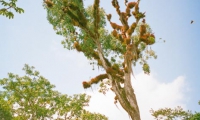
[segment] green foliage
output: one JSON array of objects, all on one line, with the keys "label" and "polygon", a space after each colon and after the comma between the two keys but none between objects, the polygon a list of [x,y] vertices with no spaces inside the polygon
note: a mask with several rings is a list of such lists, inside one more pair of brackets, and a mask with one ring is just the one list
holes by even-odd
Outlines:
[{"label": "green foliage", "polygon": [[[53,114],[58,116],[54,119],[62,119],[63,118],[72,120],[75,119],[81,119],[81,117],[85,115],[84,110],[85,112],[84,107],[89,105],[88,104],[90,99],[90,97],[85,94],[79,94],[71,96],[65,95],[58,92],[54,90],[55,86],[50,83],[47,79],[42,76],[41,76],[39,72],[34,70],[34,67],[30,67],[29,65],[25,65],[23,69],[25,71],[26,75],[22,77],[19,76],[12,73],[9,73],[7,78],[0,79],[0,84],[3,88],[5,90],[0,93],[0,114],[1,118],[5,118],[5,120],[11,120],[12,118],[15,120],[21,120],[34,119],[32,120],[41,119],[52,119]],[[96,117],[101,117],[104,115],[90,113],[88,112],[89,115]],[[87,118],[89,119],[87,120],[93,120],[91,119]]]},{"label": "green foliage", "polygon": [[82,120],[108,120],[108,118],[106,116],[96,113],[91,114],[90,112],[86,111],[84,111],[81,117]]},{"label": "green foliage", "polygon": [[[99,63],[98,59],[94,58],[94,54],[97,50],[98,44],[101,44],[103,54],[104,58],[108,60],[108,64],[112,63],[113,64],[118,64],[120,67],[120,69],[123,69],[122,64],[124,59],[124,55],[126,52],[127,45],[112,35],[112,33],[105,29],[106,23],[105,16],[105,12],[103,8],[99,8],[99,14],[95,12],[97,8],[94,7],[96,3],[92,6],[84,7],[84,3],[82,0],[78,1],[62,0],[51,0],[53,6],[49,8],[47,2],[44,2],[44,6],[47,11],[47,18],[52,25],[57,34],[64,36],[66,39],[61,42],[65,48],[70,49],[75,49],[78,51],[83,53],[88,59],[93,61],[99,67],[103,67]],[[138,23],[135,34],[132,35],[133,43],[134,41],[135,46],[132,52],[134,57],[132,60],[132,64],[136,65],[137,61],[144,66],[148,66],[147,60],[152,57],[157,58],[154,51],[148,47],[149,43],[142,42],[140,39],[140,26],[144,24],[146,27],[146,32],[149,35],[153,33],[149,25],[145,23]],[[95,25],[95,17],[99,15],[98,28]],[[146,42],[155,43],[155,37],[149,37],[149,41]],[[150,73],[150,70],[144,69],[144,72],[148,74]],[[95,38],[98,38],[99,42],[95,41]],[[83,26],[82,24],[85,20],[85,24]],[[94,33],[94,32],[97,29],[99,30]],[[78,10],[73,10],[76,8]]]},{"label": "green foliage", "polygon": [[8,102],[4,100],[2,96],[0,96],[0,114],[1,120],[12,120],[12,117],[11,110],[10,106]]},{"label": "green foliage", "polygon": [[143,71],[147,74],[149,74],[150,73],[150,69],[148,64],[144,63],[143,66]]},{"label": "green foliage", "polygon": [[12,11],[10,10],[14,9],[14,11],[21,14],[22,13],[24,13],[24,10],[21,8],[16,6],[16,4],[17,0],[9,0],[9,2],[7,2],[4,0],[0,0],[0,3],[3,7],[4,5],[4,8],[0,8],[0,15],[2,15],[8,17],[10,19],[14,18],[14,15]]},{"label": "green foliage", "polygon": [[[92,59],[93,50],[94,51],[95,51],[97,47],[94,43],[94,41],[92,37],[91,39],[91,34],[93,35],[94,33],[89,33],[84,29],[79,29],[82,28],[82,25],[75,22],[75,19],[81,19],[79,20],[87,19],[88,22],[84,24],[87,24],[86,28],[91,31],[95,31],[94,23],[94,19],[93,15],[94,9],[91,5],[86,8],[84,8],[84,4],[81,2],[72,1],[66,0],[65,1],[61,0],[53,0],[51,1],[56,4],[51,8],[47,8],[48,15],[47,18],[52,25],[57,34],[67,37],[61,43],[63,44],[64,48],[71,50],[71,49],[75,49],[74,42],[76,41],[79,45],[84,54],[88,59]],[[105,55],[109,56],[108,55],[110,51],[111,53],[111,49],[115,49],[121,46],[119,44],[115,45],[112,44],[117,43],[118,43],[117,40],[113,40],[112,36],[108,33],[108,31],[104,28],[106,24],[105,13],[104,11],[101,7],[99,13],[100,15],[99,30],[98,30],[100,38],[99,39],[101,40],[103,48]],[[75,7],[76,5],[78,10],[76,10],[76,11],[69,7],[72,3]],[[71,14],[67,13],[67,10],[71,12]],[[85,16],[79,16],[79,14],[83,14]],[[69,16],[73,13],[73,17]]]},{"label": "green foliage", "polygon": [[178,118],[178,119],[185,120],[200,120],[200,114],[199,112],[191,113],[191,111],[187,110],[189,111],[185,111],[179,106],[173,109],[169,108],[164,108],[164,109],[162,108],[156,111],[155,112],[152,108],[151,111],[150,111],[152,115],[152,117],[153,115],[155,119],[158,120],[174,120]]},{"label": "green foliage", "polygon": [[[140,0],[136,2],[129,2],[125,0],[125,4],[126,10],[121,12],[120,6],[117,0],[112,0],[112,5],[116,10],[117,15],[119,16],[120,24],[111,21],[113,13],[106,15],[104,9],[99,7],[100,5],[100,0],[94,0],[93,5],[85,8],[83,0],[44,0],[44,7],[47,11],[47,18],[50,23],[53,27],[57,34],[66,38],[61,42],[63,46],[69,50],[75,49],[76,50],[83,53],[87,59],[91,61],[92,65],[96,65],[101,68],[106,72],[104,77],[100,79],[98,76],[91,79],[91,80],[82,82],[84,89],[91,87],[92,84],[100,83],[100,89],[99,91],[105,94],[109,89],[112,89],[118,98],[119,102],[128,113],[133,120],[135,118],[140,119],[139,110],[137,106],[134,91],[131,85],[130,85],[132,69],[132,65],[139,62],[143,65],[143,69],[146,74],[150,74],[150,68],[147,62],[150,57],[156,58],[155,52],[149,47],[155,43],[155,37],[151,30],[149,26],[145,21],[145,13],[139,12],[139,4]],[[106,30],[106,17],[110,25],[114,29],[111,31]],[[135,21],[128,19],[131,17],[135,18]],[[133,23],[127,23],[131,21]],[[133,103],[129,103],[130,100]],[[140,22],[141,18],[143,20]]]},{"label": "green foliage", "polygon": [[156,111],[152,110],[150,111],[153,117],[154,115],[155,119],[160,120],[173,120],[177,118],[183,119],[185,120],[189,120],[189,119],[191,116],[192,115],[190,111],[185,111],[179,106],[173,109],[169,108],[160,109]]},{"label": "green foliage", "polygon": [[[53,27],[57,34],[64,36],[66,39],[61,42],[65,48],[70,49],[75,49],[78,51],[83,53],[89,60],[93,60],[95,64],[101,67],[93,56],[94,51],[97,51],[97,45],[94,39],[95,33],[94,32],[96,28],[94,23],[96,14],[94,7],[95,5],[86,7],[85,9],[83,1],[57,0],[51,0],[53,7],[48,7],[48,4],[44,2],[44,6],[47,11],[47,18],[49,22],[53,25]],[[98,24],[98,30],[97,35],[102,48],[103,53],[104,57],[108,59],[110,63],[114,64],[118,64],[122,68],[123,57],[126,51],[126,44],[121,42],[112,35],[112,32],[109,32],[106,28],[105,12],[103,8],[99,8],[99,18],[100,20]],[[157,58],[154,51],[148,47],[147,43],[143,42],[139,39],[140,35],[140,26],[144,23],[138,23],[135,34],[132,35],[132,38],[135,45],[138,46],[134,51],[134,54],[137,54],[135,58],[132,62],[135,66],[138,60],[142,65],[147,64],[147,60],[152,57]],[[146,28],[146,32],[150,34],[153,33],[149,25],[145,23]],[[155,42],[155,37],[149,37],[149,42]],[[84,27],[80,21],[79,20],[85,21]],[[150,69],[148,72],[144,71],[146,73],[150,73]],[[73,10],[76,8],[78,10]],[[113,62],[113,58],[115,59]]]},{"label": "green foliage", "polygon": [[13,113],[18,114],[17,118],[24,119],[31,119],[29,118],[38,119],[43,119],[49,116],[52,116],[52,108],[47,108],[47,106],[53,102],[52,100],[58,96],[58,93],[52,89],[56,87],[55,86],[50,84],[50,82],[42,76],[40,75],[38,71],[34,71],[34,67],[30,67],[27,65],[22,69],[26,72],[26,76],[20,77],[19,76],[12,73],[8,73],[8,78],[0,79],[0,83],[3,87],[5,91],[2,93],[5,99],[13,105],[14,109],[13,108]]},{"label": "green foliage", "polygon": [[193,114],[189,120],[200,120],[200,113],[195,112],[195,114]]}]

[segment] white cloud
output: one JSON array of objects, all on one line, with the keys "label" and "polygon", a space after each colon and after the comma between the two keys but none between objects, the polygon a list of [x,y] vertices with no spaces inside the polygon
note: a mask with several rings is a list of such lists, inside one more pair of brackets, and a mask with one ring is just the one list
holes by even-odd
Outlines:
[{"label": "white cloud", "polygon": [[87,108],[86,109],[92,112],[96,112],[106,115],[109,119],[110,120],[129,120],[128,115],[121,107],[118,103],[117,106],[114,104],[114,99],[115,95],[111,92],[109,92],[105,95],[104,95],[100,93],[97,92],[99,91],[95,91],[93,92],[88,92],[86,93],[92,96],[92,97],[90,101],[89,107]]},{"label": "white cloud", "polygon": [[149,76],[142,73],[141,73],[135,77],[138,79],[133,81],[133,85],[135,89],[135,92],[137,96],[138,103],[140,108],[142,120],[149,120],[153,119],[150,114],[149,110],[152,108],[152,109],[156,110],[160,108],[171,107],[181,106],[184,108],[186,107],[185,102],[185,90],[186,84],[184,80],[184,77],[182,76],[177,77],[176,79],[169,83],[162,83],[158,80],[152,75]]},{"label": "white cloud", "polygon": [[[133,79],[132,85],[133,85],[137,99],[140,110],[141,118],[143,120],[154,120],[149,111],[151,108],[155,110],[159,109],[160,108],[181,106],[186,109],[185,100],[186,84],[183,76],[180,76],[171,82],[167,83],[162,83],[158,80],[152,75],[144,75],[143,73],[139,73],[141,74],[136,75],[136,79]],[[109,120],[129,120],[129,117],[126,112],[122,109],[120,105],[118,103],[118,109],[114,103],[114,94],[111,92],[109,92],[105,95],[101,94],[96,91],[92,92],[86,92],[91,95],[92,95],[91,102],[90,100],[90,105],[87,109],[91,111],[92,112],[98,112],[105,115],[109,117]]]}]

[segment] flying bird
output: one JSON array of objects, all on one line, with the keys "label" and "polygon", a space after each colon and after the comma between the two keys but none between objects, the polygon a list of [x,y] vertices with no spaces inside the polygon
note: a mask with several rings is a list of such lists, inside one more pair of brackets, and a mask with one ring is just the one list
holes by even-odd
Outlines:
[{"label": "flying bird", "polygon": [[195,21],[191,20],[191,24]]}]

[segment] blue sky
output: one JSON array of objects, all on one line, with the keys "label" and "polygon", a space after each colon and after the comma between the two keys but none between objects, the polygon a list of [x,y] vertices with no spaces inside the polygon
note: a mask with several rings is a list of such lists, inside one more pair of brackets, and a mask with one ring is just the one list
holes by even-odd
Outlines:
[{"label": "blue sky", "polygon": [[[200,15],[198,15],[200,10],[200,2],[197,0],[152,0],[142,0],[140,6],[141,11],[146,11],[146,21],[151,27],[157,39],[161,38],[166,41],[165,43],[159,42],[152,46],[158,56],[158,59],[149,60],[150,68],[151,66],[152,75],[147,78],[142,73],[141,65],[134,68],[137,81],[143,75],[145,79],[153,80],[154,86],[161,86],[165,85],[169,90],[162,88],[164,92],[160,92],[160,95],[154,96],[154,92],[150,97],[156,98],[161,96],[166,92],[166,96],[176,98],[176,94],[167,93],[171,89],[177,88],[177,93],[182,95],[180,104],[193,111],[200,111],[200,107],[198,104],[198,100],[200,100],[200,75],[199,77],[200,59],[200,42],[199,38],[200,32]],[[64,49],[60,43],[63,38],[55,34],[52,27],[48,22],[46,18],[46,12],[42,6],[42,0],[40,1],[27,0],[25,1],[19,0],[17,4],[25,10],[25,14],[15,14],[14,19],[10,20],[1,15],[0,18],[0,78],[7,77],[7,73],[10,72],[23,75],[22,67],[25,63],[35,67],[45,77],[50,80],[53,85],[54,83],[59,91],[71,95],[91,90],[84,90],[81,83],[85,80],[88,80],[101,72],[96,69],[93,72],[92,67],[82,54]],[[105,8],[106,13],[112,13],[116,10],[110,6],[111,2],[102,1],[101,6]],[[134,83],[145,87],[145,81],[140,80],[144,83],[139,83],[133,80]],[[85,3],[86,6],[93,3],[92,0],[87,0]],[[117,16],[112,18],[112,21],[118,20]],[[189,24],[191,20],[195,20],[193,24]],[[94,90],[99,88],[94,86]],[[167,94],[175,95],[173,96],[168,96]],[[164,96],[161,100],[165,101]],[[111,120],[114,119],[111,115]]]}]

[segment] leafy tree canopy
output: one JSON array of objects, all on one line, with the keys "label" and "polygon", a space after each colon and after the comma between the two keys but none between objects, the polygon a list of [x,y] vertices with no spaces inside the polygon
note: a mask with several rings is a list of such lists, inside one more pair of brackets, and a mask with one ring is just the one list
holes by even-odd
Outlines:
[{"label": "leafy tree canopy", "polygon": [[[0,115],[6,120],[12,120],[10,119],[19,120],[26,120],[30,119],[34,120],[49,119],[81,120],[84,118],[84,120],[93,120],[93,118],[101,120],[107,120],[106,116],[96,113],[91,113],[83,108],[89,104],[90,97],[85,94],[78,94],[71,96],[65,95],[67,94],[62,94],[55,90],[55,86],[50,83],[47,79],[41,76],[39,72],[34,70],[34,68],[27,65],[25,65],[23,69],[27,75],[21,77],[12,73],[9,73],[7,78],[0,79],[0,84],[4,90],[0,94]],[[57,116],[54,119],[53,116]]]},{"label": "leafy tree canopy", "polygon": [[200,114],[199,112],[195,112],[194,115],[191,111],[187,110],[189,111],[182,110],[184,109],[179,106],[173,109],[171,108],[162,108],[155,111],[152,108],[151,111],[150,110],[152,117],[153,115],[155,119],[158,120],[174,120],[178,119],[185,120],[200,120]]}]

